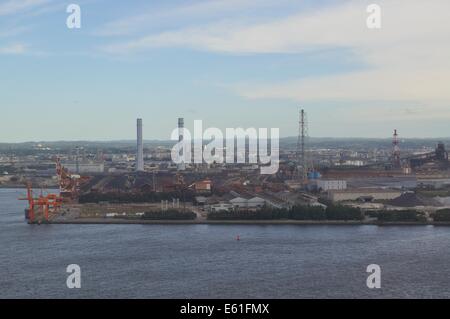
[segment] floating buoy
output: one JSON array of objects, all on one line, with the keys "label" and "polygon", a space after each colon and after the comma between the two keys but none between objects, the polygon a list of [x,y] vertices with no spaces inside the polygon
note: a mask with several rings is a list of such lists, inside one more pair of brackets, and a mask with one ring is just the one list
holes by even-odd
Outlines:
[{"label": "floating buoy", "polygon": [[240,237],[241,236],[237,235],[236,240],[239,241],[240,241]]}]

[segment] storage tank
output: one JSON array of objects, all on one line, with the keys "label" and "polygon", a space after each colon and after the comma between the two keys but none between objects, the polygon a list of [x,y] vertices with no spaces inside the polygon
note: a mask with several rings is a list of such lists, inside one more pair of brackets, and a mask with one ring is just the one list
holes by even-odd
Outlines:
[{"label": "storage tank", "polygon": [[308,175],[308,179],[313,180],[319,179],[321,176],[321,174],[320,173],[316,171],[311,171],[313,172],[309,172]]}]

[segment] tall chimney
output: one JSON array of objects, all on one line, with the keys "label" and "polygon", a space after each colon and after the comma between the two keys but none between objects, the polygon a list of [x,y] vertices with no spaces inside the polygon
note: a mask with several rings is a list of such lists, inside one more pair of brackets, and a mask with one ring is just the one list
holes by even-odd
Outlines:
[{"label": "tall chimney", "polygon": [[179,137],[179,141],[180,143],[183,139],[184,120],[183,118],[178,118],[178,127]]},{"label": "tall chimney", "polygon": [[[178,118],[178,126],[179,138],[179,142],[182,142],[184,139],[184,118]],[[184,162],[179,164],[178,163],[177,169],[180,170],[185,170],[186,166]],[[183,148],[183,152],[185,151]],[[183,155],[184,157],[184,154]]]},{"label": "tall chimney", "polygon": [[143,149],[143,143],[142,124],[142,119],[137,119],[137,146],[136,165],[136,171],[144,171]]}]

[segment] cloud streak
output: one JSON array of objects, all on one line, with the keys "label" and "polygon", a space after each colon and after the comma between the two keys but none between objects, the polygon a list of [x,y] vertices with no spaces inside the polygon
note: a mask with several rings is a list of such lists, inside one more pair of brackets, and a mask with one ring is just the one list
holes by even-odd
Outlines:
[{"label": "cloud streak", "polygon": [[99,27],[94,33],[94,35],[101,36],[118,36],[135,34],[149,29],[165,27],[183,24],[191,24],[194,20],[196,24],[207,21],[209,22],[218,20],[231,15],[235,19],[237,14],[243,14],[249,12],[255,12],[262,9],[283,7],[285,5],[291,5],[297,1],[289,0],[280,0],[276,1],[270,0],[211,0],[209,1],[202,1],[174,7],[155,8],[151,7],[144,9],[142,13],[114,20]]},{"label": "cloud streak", "polygon": [[50,0],[9,0],[5,2],[0,4],[0,16],[3,16],[12,15],[26,11],[32,8],[35,8],[42,5],[47,4],[52,1]]},{"label": "cloud streak", "polygon": [[374,101],[389,101],[394,104],[401,101],[411,101],[427,106],[417,110],[416,116],[430,116],[430,110],[450,118],[450,107],[444,108],[443,104],[450,104],[450,91],[447,86],[450,81],[450,26],[448,19],[450,4],[449,0],[435,0],[431,1],[411,0],[407,2],[399,0],[379,0],[382,10],[382,30],[371,30],[366,27],[366,2],[356,1],[293,15],[266,23],[248,25],[227,21],[153,34],[130,41],[114,44],[104,47],[105,51],[112,54],[127,54],[165,47],[182,48],[226,54],[295,54],[309,53],[324,49],[334,49],[345,48],[350,50],[364,68],[354,71],[331,75],[308,77],[290,81],[261,84],[247,83],[232,86],[236,93],[248,99],[286,99],[296,101],[360,101],[363,108],[365,102]]},{"label": "cloud streak", "polygon": [[16,44],[12,44],[7,46],[1,47],[0,48],[0,54],[5,55],[20,55],[26,53],[27,49],[27,46],[23,44],[18,43]]},{"label": "cloud streak", "polygon": [[16,36],[30,30],[30,27],[20,26],[16,26],[18,27],[13,27],[3,30],[0,31],[0,38],[3,37],[11,37]]}]

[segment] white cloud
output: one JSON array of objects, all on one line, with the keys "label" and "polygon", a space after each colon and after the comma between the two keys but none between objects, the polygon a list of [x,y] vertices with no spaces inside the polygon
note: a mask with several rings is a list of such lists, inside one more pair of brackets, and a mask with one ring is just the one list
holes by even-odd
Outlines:
[{"label": "white cloud", "polygon": [[366,7],[363,1],[358,0],[342,5],[294,15],[273,22],[253,25],[249,26],[238,24],[233,20],[173,31],[168,31],[143,37],[136,40],[109,46],[111,51],[115,48],[120,52],[124,53],[164,46],[171,47],[190,47],[202,50],[233,53],[290,53],[303,52],[325,47],[349,47],[360,51],[361,55],[377,53],[381,50],[393,45],[414,43],[418,40],[417,46],[431,42],[435,44],[439,41],[445,42],[444,36],[449,36],[450,26],[447,20],[450,4],[447,0],[434,0],[427,2],[420,0],[411,0],[406,3],[400,0],[379,1],[383,9],[383,28],[379,30],[369,30],[366,26]]},{"label": "white cloud", "polygon": [[298,2],[295,0],[277,0],[279,1],[268,0],[207,0],[173,7],[171,5],[158,8],[152,7],[141,10],[145,12],[139,14],[121,18],[107,23],[96,30],[94,34],[100,36],[116,36],[133,34],[153,27],[159,28],[187,23],[195,21],[196,25],[202,21],[214,21],[218,19],[222,19],[228,15],[233,14],[235,19],[236,13],[244,12],[247,10],[254,12],[259,9],[280,7]]},{"label": "white cloud", "polygon": [[363,101],[386,100],[390,101],[445,100],[450,100],[449,84],[450,76],[450,69],[443,70],[387,69],[382,69],[353,72],[347,74],[307,78],[278,84],[257,85],[245,84],[234,88],[243,96],[250,99],[267,98],[288,99],[299,101],[318,100],[325,100],[329,101],[338,100]]},{"label": "white cloud", "polygon": [[[325,48],[333,49],[340,48],[350,49],[355,57],[366,66],[364,69],[345,73],[304,78],[292,81],[270,83],[263,85],[250,83],[237,85],[233,88],[242,96],[252,99],[272,98],[299,101],[361,101],[361,110],[369,110],[363,107],[371,101],[388,101],[392,104],[402,101],[419,103],[424,106],[414,112],[415,117],[443,117],[450,118],[450,29],[448,18],[450,10],[450,1],[446,0],[425,1],[421,0],[379,0],[382,10],[382,30],[369,30],[366,26],[366,7],[368,2],[356,0],[348,3],[311,12],[306,12],[268,23],[249,25],[241,25],[231,22],[220,22],[200,27],[194,27],[154,34],[131,41],[111,45],[105,48],[106,52],[124,54],[161,47],[183,47],[212,52],[232,54],[295,53],[313,52]],[[377,112],[371,115],[376,117]]]},{"label": "white cloud", "polygon": [[27,49],[27,46],[23,44],[17,43],[19,44],[13,44],[8,46],[0,47],[0,54],[7,55],[18,55],[26,53]]},{"label": "white cloud", "polygon": [[0,31],[0,37],[9,37],[16,36],[30,30],[30,27],[20,26],[16,27],[11,27],[7,29],[1,30]]},{"label": "white cloud", "polygon": [[49,3],[52,0],[9,0],[5,2],[0,4],[0,16],[10,15],[25,11],[31,8],[34,8],[39,6],[45,4]]},{"label": "white cloud", "polygon": [[[261,98],[289,99],[297,101],[375,101],[386,101],[390,104],[401,101],[414,101],[426,105],[414,114],[418,117],[450,117],[450,60],[450,25],[447,18],[450,11],[450,2],[442,0],[427,1],[413,0],[406,2],[392,0],[379,2],[382,7],[382,30],[370,30],[365,27],[363,5],[355,3],[332,9],[303,19],[295,17],[281,23],[269,26],[258,26],[234,35],[247,45],[242,49],[266,52],[289,51],[300,52],[309,48],[330,47],[344,47],[352,49],[358,58],[366,64],[366,69],[335,75],[304,78],[289,82],[260,85],[248,84],[236,87],[237,92],[250,99]],[[269,40],[275,37],[276,41],[249,43],[263,34],[269,35]],[[228,41],[224,47],[236,50],[238,41]],[[373,119],[378,113],[381,119],[381,112],[374,112]],[[295,34],[294,29],[299,29],[299,34]],[[369,108],[362,108],[366,113]]]}]

